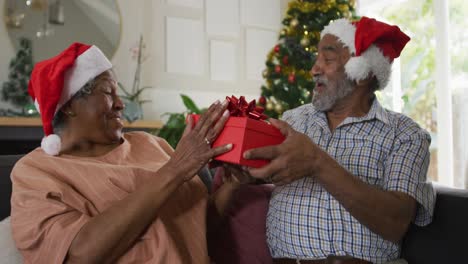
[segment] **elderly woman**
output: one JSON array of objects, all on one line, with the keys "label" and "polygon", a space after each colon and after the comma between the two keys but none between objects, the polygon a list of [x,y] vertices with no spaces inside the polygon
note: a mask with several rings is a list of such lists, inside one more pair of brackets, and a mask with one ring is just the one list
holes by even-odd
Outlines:
[{"label": "elderly woman", "polygon": [[111,69],[112,65],[97,47],[76,43],[55,57],[37,64],[32,73],[29,91],[40,111],[45,133],[41,148],[37,148],[19,161],[12,172],[13,191],[12,198],[12,225],[15,242],[27,263],[209,263],[206,245],[207,215],[208,208],[214,208],[215,215],[222,215],[234,191],[241,182],[232,178],[216,194],[209,198],[206,189],[199,178],[194,176],[215,156],[230,150],[231,144],[211,149],[210,143],[218,136],[228,116],[225,103],[215,102],[194,126],[190,121],[175,151],[164,140],[142,132],[123,133],[121,116],[124,105],[117,94],[117,83]]}]

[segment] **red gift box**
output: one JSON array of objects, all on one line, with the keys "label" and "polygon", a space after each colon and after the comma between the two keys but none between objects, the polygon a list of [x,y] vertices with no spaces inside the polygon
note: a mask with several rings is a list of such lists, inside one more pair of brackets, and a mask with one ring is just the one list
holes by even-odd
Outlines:
[{"label": "red gift box", "polygon": [[[218,138],[213,142],[212,146],[216,147],[231,143],[233,144],[232,150],[226,153],[220,155],[214,158],[214,160],[259,168],[269,163],[269,160],[248,160],[243,158],[243,153],[250,149],[279,144],[283,142],[285,138],[277,128],[270,124],[262,120],[257,120],[246,116],[252,116],[246,114],[240,117],[230,116]],[[198,121],[199,115],[193,115],[194,124]],[[232,107],[228,107],[232,115],[233,111]],[[241,97],[241,101],[246,100]]]}]

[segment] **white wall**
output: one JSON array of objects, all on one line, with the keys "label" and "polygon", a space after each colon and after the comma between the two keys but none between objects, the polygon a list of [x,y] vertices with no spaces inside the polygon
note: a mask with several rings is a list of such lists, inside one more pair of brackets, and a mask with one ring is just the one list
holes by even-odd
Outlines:
[{"label": "white wall", "polygon": [[[84,43],[89,43],[97,46],[108,56],[112,56],[114,52],[116,44],[112,44],[102,31],[96,25],[93,20],[89,18],[87,13],[76,5],[75,1],[63,1],[63,5],[65,12],[65,26],[53,25],[51,27],[54,31],[53,35],[43,38],[32,38],[43,24],[43,17],[42,13],[27,7],[24,2],[22,6],[21,12],[24,12],[25,16],[21,29],[13,29],[9,31],[9,35],[16,49],[19,45],[18,40],[21,37],[27,37],[32,40],[33,56],[34,61],[41,61],[54,56],[61,52],[64,48],[77,41]],[[93,14],[97,18],[101,13]],[[19,8],[19,4],[16,6]]]},{"label": "white wall", "polygon": [[[116,52],[112,60],[119,80],[128,87],[132,84],[136,63],[131,57],[130,49],[137,44],[140,33],[144,36],[149,57],[143,64],[142,85],[149,85],[155,87],[142,95],[147,99],[153,100],[144,106],[145,119],[161,119],[164,112],[177,112],[185,110],[178,94],[183,93],[191,96],[200,107],[207,107],[211,102],[229,95],[245,95],[248,100],[257,99],[260,94],[260,87],[263,81],[261,75],[268,51],[275,45],[281,24],[281,20],[288,1],[282,0],[117,0],[122,18],[122,35]],[[0,82],[6,80],[8,69],[8,63],[14,53],[3,23],[0,27]],[[0,0],[0,7],[4,6],[4,0]]]},{"label": "white wall", "polygon": [[145,33],[145,37],[149,42],[150,59],[145,64],[144,81],[156,87],[145,94],[152,102],[144,106],[145,118],[152,119],[160,119],[161,114],[166,112],[183,111],[184,107],[179,97],[180,92],[191,96],[200,107],[206,107],[217,98],[221,100],[228,95],[245,95],[248,100],[256,99],[260,96],[261,74],[268,51],[273,47],[276,42],[281,23],[282,12],[284,3],[279,0],[168,0],[164,1],[145,1],[152,4],[150,8],[147,4],[143,13],[145,26],[152,25]]}]

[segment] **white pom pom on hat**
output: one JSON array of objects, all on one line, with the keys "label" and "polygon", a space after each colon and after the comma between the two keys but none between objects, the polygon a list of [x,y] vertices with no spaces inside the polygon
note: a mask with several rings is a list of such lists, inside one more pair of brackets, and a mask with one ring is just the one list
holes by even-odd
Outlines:
[{"label": "white pom pom on hat", "polygon": [[336,36],[343,45],[349,48],[350,52],[353,56],[349,60],[345,66],[345,72],[351,80],[359,81],[367,78],[371,72],[377,78],[380,88],[384,88],[388,84],[390,76],[393,60],[399,56],[402,50],[410,38],[397,27],[364,16],[358,22],[351,22],[346,19],[339,19],[327,25],[321,33],[322,38],[328,34]]},{"label": "white pom pom on hat", "polygon": [[40,62],[35,65],[31,75],[28,87],[28,92],[32,98],[41,116],[45,136],[41,143],[41,147],[48,155],[59,155],[61,148],[61,140],[59,136],[53,133],[53,129],[52,122],[55,115],[66,102],[90,80],[102,73],[112,68],[112,65],[99,48],[81,43],[73,43],[60,54],[52,58]]},{"label": "white pom pom on hat", "polygon": [[59,136],[55,134],[50,134],[42,139],[41,143],[41,147],[47,154],[55,156],[59,154],[61,149],[61,140]]}]

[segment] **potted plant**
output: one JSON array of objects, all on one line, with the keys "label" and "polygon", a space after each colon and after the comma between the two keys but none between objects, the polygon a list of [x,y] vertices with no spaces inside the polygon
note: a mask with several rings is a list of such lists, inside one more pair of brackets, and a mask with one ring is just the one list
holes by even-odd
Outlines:
[{"label": "potted plant", "polygon": [[181,98],[187,110],[181,113],[167,113],[164,115],[169,115],[168,121],[165,124],[158,132],[157,135],[163,138],[174,148],[176,147],[181,137],[186,126],[185,122],[187,114],[200,114],[207,110],[198,108],[191,98],[186,95],[180,94]]},{"label": "potted plant", "polygon": [[117,83],[124,94],[121,97],[125,104],[125,108],[123,112],[124,118],[130,123],[143,118],[143,114],[142,105],[145,103],[150,102],[150,100],[144,100],[140,99],[140,96],[143,91],[153,87],[149,86],[140,87],[140,82],[141,68],[142,64],[146,59],[146,57],[143,57],[143,51],[145,47],[143,40],[143,36],[140,36],[138,46],[131,49],[133,55],[132,57],[136,59],[137,63],[132,87],[130,91],[127,90],[121,82]]}]

